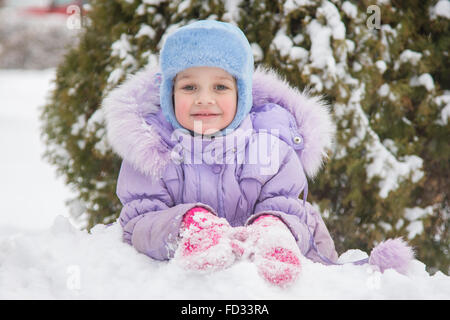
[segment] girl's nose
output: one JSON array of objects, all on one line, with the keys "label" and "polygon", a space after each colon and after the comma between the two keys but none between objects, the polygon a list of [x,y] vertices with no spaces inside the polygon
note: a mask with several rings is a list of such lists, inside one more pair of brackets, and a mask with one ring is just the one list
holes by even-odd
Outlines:
[{"label": "girl's nose", "polygon": [[202,91],[199,91],[195,99],[195,104],[198,105],[208,105],[216,103],[214,97],[210,93]]}]

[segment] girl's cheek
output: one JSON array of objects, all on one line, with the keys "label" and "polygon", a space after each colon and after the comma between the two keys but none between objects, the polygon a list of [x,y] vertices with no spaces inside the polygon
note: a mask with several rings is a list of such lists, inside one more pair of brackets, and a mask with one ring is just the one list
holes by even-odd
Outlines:
[{"label": "girl's cheek", "polygon": [[232,114],[234,115],[236,111],[237,107],[237,101],[236,97],[227,97],[223,99],[222,102],[223,109],[225,109],[227,113]]},{"label": "girl's cheek", "polygon": [[181,97],[175,97],[174,101],[175,105],[174,104],[175,112],[175,113],[177,117],[180,116],[182,117],[184,115],[189,114],[190,103],[189,103],[188,99],[185,99]]}]

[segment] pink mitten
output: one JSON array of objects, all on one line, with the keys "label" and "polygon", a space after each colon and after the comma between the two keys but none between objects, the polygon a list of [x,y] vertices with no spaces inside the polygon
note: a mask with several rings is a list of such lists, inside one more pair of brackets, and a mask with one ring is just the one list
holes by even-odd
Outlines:
[{"label": "pink mitten", "polygon": [[196,207],[188,211],[184,216],[181,229],[181,241],[174,258],[186,268],[189,269],[211,271],[223,269],[230,266],[236,259],[239,254],[239,248],[236,241],[228,237],[232,232],[232,228],[224,218],[219,218],[204,208],[200,207]]},{"label": "pink mitten", "polygon": [[300,259],[301,254],[299,249],[292,234],[286,225],[278,218],[272,215],[264,215],[259,217],[248,227],[249,239],[246,240],[250,242],[253,249],[251,257],[257,266],[259,274],[270,283],[283,287],[295,282],[299,275],[301,270]]}]

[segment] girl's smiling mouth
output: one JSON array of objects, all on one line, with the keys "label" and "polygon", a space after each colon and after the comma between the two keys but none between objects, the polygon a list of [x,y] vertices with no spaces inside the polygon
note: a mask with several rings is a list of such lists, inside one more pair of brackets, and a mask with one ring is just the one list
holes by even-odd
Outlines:
[{"label": "girl's smiling mouth", "polygon": [[219,113],[207,112],[199,112],[191,114],[191,116],[197,119],[209,119],[220,116],[220,114]]}]

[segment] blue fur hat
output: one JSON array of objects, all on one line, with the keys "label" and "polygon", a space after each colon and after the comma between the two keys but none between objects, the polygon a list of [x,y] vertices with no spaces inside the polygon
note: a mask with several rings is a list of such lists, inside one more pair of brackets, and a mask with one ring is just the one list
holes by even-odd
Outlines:
[{"label": "blue fur hat", "polygon": [[186,68],[205,66],[222,68],[236,79],[238,94],[238,101],[236,114],[232,122],[221,131],[236,129],[249,112],[252,106],[252,81],[254,66],[253,56],[250,44],[242,31],[237,27],[228,23],[209,20],[201,20],[180,28],[167,37],[160,54],[160,63],[162,75],[162,81],[160,89],[160,101],[163,114],[175,129],[182,127],[176,119],[173,104],[173,80],[178,73]]}]

